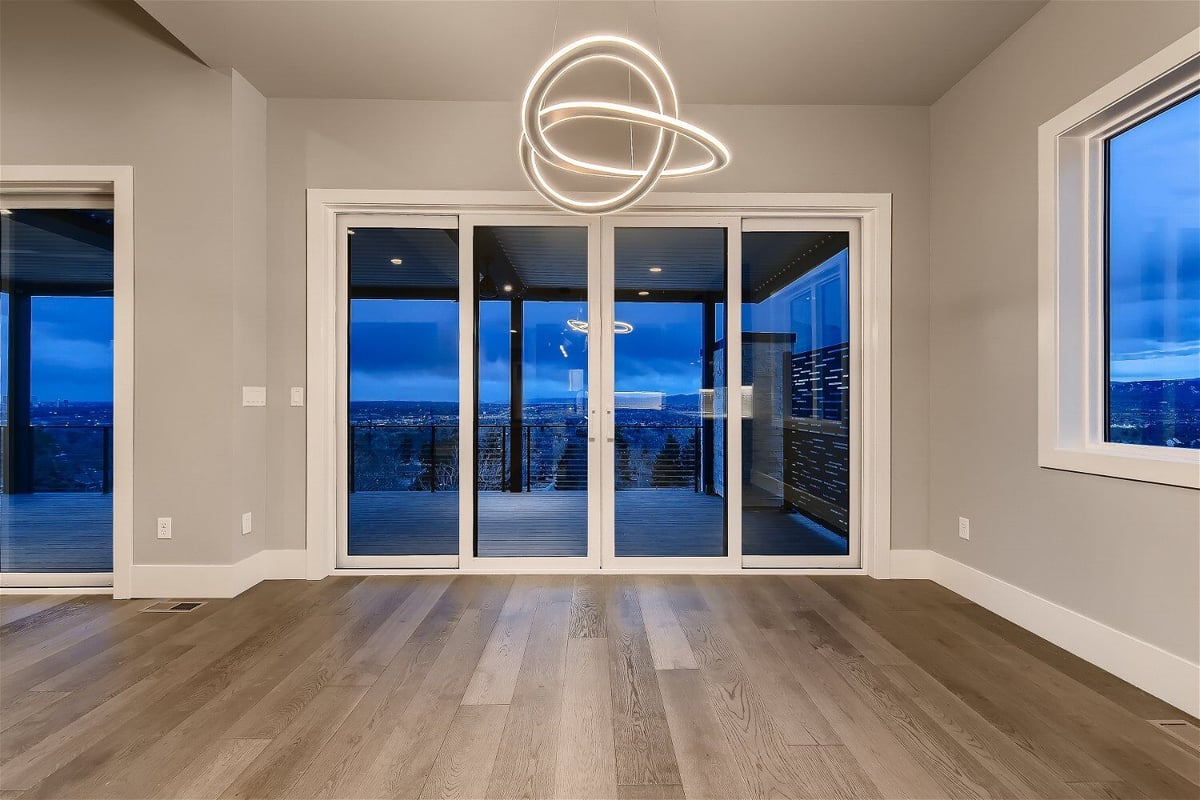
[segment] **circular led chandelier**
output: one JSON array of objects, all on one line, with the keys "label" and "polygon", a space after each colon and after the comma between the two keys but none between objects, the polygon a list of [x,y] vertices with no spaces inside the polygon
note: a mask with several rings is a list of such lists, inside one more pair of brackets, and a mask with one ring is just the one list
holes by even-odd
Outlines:
[{"label": "circular led chandelier", "polygon": [[[679,119],[679,105],[675,89],[662,63],[644,47],[626,38],[600,34],[581,39],[557,51],[536,72],[525,93],[522,106],[521,164],[530,182],[546,200],[565,211],[582,214],[600,214],[619,211],[636,203],[652,190],[660,178],[704,174],[724,168],[730,161],[730,151],[715,137],[696,126]],[[578,159],[555,148],[546,133],[556,126],[575,119],[615,120],[655,128],[654,148],[646,166],[640,169]],[[599,101],[572,101],[545,105],[546,98],[557,80],[570,70],[596,59],[616,60],[641,77],[653,95],[657,112],[628,104]],[[542,171],[546,164],[583,175],[631,179],[631,183],[620,193],[598,200],[580,200],[553,187]],[[668,167],[679,135],[689,138],[708,151],[708,160],[677,167]]]}]

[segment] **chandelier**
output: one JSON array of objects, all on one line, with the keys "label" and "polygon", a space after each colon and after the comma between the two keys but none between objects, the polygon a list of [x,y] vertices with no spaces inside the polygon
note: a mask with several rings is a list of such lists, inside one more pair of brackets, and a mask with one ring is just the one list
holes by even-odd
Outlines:
[{"label": "chandelier", "polygon": [[[724,168],[730,161],[729,150],[711,134],[679,118],[679,106],[675,88],[663,64],[643,46],[627,38],[599,34],[581,39],[556,52],[537,70],[524,95],[521,112],[520,159],[524,172],[535,189],[548,201],[564,211],[581,214],[603,214],[627,209],[647,195],[661,178],[704,174]],[[575,119],[616,120],[656,129],[653,150],[644,169],[575,158],[555,147],[547,135],[552,128]],[[546,105],[546,99],[557,80],[572,69],[601,58],[622,63],[645,82],[654,97],[655,111],[627,104],[595,100],[577,100]],[[544,175],[545,164],[583,175],[630,179],[630,183],[623,191],[600,200],[585,200],[558,190]],[[700,145],[707,153],[707,159],[681,166],[669,166],[678,136],[683,136]]]}]

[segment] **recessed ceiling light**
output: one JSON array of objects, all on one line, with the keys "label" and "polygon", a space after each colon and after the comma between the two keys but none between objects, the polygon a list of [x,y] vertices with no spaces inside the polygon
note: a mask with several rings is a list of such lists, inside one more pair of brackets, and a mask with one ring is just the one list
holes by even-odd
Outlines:
[{"label": "recessed ceiling light", "polygon": [[649,291],[642,290],[644,291],[639,291],[638,294],[640,296],[647,296],[650,294]]},{"label": "recessed ceiling light", "polygon": [[661,266],[653,266],[649,268],[649,272],[654,273],[661,273],[663,270]]},{"label": "recessed ceiling light", "polygon": [[390,263],[397,266],[402,264],[403,260],[399,258],[391,258]]},{"label": "recessed ceiling light", "polygon": [[510,284],[505,284],[502,289],[506,292],[510,292],[513,290],[513,286]]}]

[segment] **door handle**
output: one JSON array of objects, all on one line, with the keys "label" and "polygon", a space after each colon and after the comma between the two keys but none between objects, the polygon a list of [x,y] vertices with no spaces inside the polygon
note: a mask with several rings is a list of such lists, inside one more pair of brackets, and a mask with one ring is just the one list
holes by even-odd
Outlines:
[{"label": "door handle", "polygon": [[615,441],[615,424],[612,409],[606,410],[607,424],[606,441],[611,443]]}]

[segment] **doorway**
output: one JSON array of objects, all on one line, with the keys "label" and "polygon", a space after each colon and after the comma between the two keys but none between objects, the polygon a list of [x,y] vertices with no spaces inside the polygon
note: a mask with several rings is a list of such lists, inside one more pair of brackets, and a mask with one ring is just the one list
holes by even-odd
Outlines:
[{"label": "doorway", "polygon": [[673,213],[590,219],[545,213],[468,212],[456,214],[335,214],[338,287],[337,457],[340,470],[333,569],[421,568],[478,571],[733,571],[758,568],[862,570],[863,367],[861,226],[855,219]]},{"label": "doorway", "polygon": [[129,170],[118,168],[78,168],[6,167],[0,192],[0,584],[7,590],[103,590],[127,597],[130,558],[131,352],[131,203]]}]

